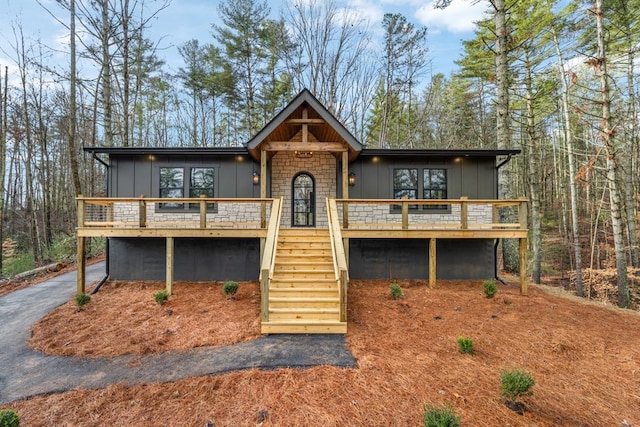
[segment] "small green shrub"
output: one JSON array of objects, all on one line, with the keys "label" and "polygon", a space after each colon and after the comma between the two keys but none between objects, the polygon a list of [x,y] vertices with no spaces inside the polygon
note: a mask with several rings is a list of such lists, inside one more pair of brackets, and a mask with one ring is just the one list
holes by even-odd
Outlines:
[{"label": "small green shrub", "polygon": [[18,414],[13,410],[8,409],[6,410],[0,410],[0,427],[18,427],[20,423]]},{"label": "small green shrub", "polygon": [[483,282],[483,290],[485,294],[488,298],[492,298],[497,292],[497,287],[495,281],[491,280]]},{"label": "small green shrub", "polygon": [[474,350],[473,349],[473,340],[469,338],[463,337],[458,337],[457,340],[458,346],[461,353],[466,354],[472,354]]},{"label": "small green shrub", "polygon": [[224,282],[223,287],[222,289],[224,294],[229,298],[233,297],[237,292],[239,286],[237,282],[233,281],[228,281]]},{"label": "small green shrub", "polygon": [[458,427],[460,423],[460,417],[456,415],[452,406],[448,405],[444,407],[436,408],[435,406],[425,405],[423,418],[424,422],[424,427]]},{"label": "small green shrub", "polygon": [[91,299],[90,295],[84,294],[85,293],[80,293],[76,295],[75,299],[77,306],[81,308],[82,307],[88,303],[89,303]]},{"label": "small green shrub", "polygon": [[33,255],[34,254],[30,252],[24,253],[18,252],[10,258],[3,260],[2,271],[3,277],[11,277],[17,274],[34,269],[36,265]]},{"label": "small green shrub", "polygon": [[167,290],[161,290],[154,293],[153,296],[156,303],[157,304],[162,305],[168,301],[169,295],[169,294]]},{"label": "small green shrub", "polygon": [[396,300],[402,297],[403,293],[402,289],[397,283],[393,283],[390,287],[390,294],[392,298],[392,299]]},{"label": "small green shrub", "polygon": [[533,394],[531,390],[535,383],[535,382],[530,373],[524,370],[514,369],[513,370],[503,369],[501,372],[501,385],[502,383],[501,395],[513,403],[519,398],[523,396],[529,396]]}]

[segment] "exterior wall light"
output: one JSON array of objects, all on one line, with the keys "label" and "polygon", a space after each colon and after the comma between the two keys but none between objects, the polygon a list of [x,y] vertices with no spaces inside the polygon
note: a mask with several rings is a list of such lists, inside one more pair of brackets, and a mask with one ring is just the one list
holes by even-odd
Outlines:
[{"label": "exterior wall light", "polygon": [[355,186],[356,182],[356,174],[353,172],[352,172],[348,174],[348,185],[352,187]]},{"label": "exterior wall light", "polygon": [[253,185],[258,185],[260,182],[260,174],[256,171],[254,171],[252,175],[252,181]]}]

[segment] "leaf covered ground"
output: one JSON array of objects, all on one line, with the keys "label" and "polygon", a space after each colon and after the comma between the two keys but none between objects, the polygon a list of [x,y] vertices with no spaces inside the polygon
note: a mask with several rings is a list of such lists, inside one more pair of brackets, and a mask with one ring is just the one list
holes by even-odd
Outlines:
[{"label": "leaf covered ground", "polygon": [[[131,387],[116,384],[100,390],[74,390],[3,405],[18,411],[23,425],[124,426],[136,425],[205,426],[208,421],[217,426],[420,426],[424,405],[452,405],[465,426],[640,426],[640,361],[637,344],[640,339],[640,314],[566,297],[549,288],[530,286],[528,296],[520,296],[517,286],[500,286],[494,299],[484,297],[481,282],[438,282],[436,289],[429,289],[425,281],[398,281],[405,295],[396,301],[390,298],[390,280],[351,281],[349,293],[347,342],[359,365],[355,370],[324,366],[307,369],[252,370]],[[161,282],[107,283],[82,311],[72,301],[55,310],[35,326],[31,346],[50,353],[88,357],[180,350],[203,345],[222,345],[251,339],[259,334],[259,292],[257,283],[241,283],[238,295],[230,301],[221,293],[221,283],[178,283],[167,305],[155,305],[152,294],[163,287]],[[535,379],[532,397],[523,398],[527,411],[522,416],[506,408],[500,395],[500,371],[505,368],[527,369]],[[470,355],[459,353],[456,340],[462,336],[472,338],[475,351]]]}]

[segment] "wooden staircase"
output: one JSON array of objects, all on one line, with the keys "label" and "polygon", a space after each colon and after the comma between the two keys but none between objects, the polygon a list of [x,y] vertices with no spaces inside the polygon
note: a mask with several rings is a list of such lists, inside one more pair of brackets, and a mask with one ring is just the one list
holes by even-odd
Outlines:
[{"label": "wooden staircase", "polygon": [[268,302],[268,321],[262,321],[261,333],[346,333],[347,326],[346,322],[340,322],[340,302],[338,285],[335,276],[330,237],[328,229],[305,228],[279,229],[273,274],[270,280]]}]

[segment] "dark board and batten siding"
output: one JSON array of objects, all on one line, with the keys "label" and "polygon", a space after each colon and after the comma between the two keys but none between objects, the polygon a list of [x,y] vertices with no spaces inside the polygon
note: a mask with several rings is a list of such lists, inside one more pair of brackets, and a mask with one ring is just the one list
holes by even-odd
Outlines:
[{"label": "dark board and batten siding", "polygon": [[[386,199],[393,197],[393,168],[443,168],[447,170],[448,198],[497,199],[496,155],[475,156],[415,153],[409,154],[380,150],[364,150],[348,169],[356,175],[356,184],[349,188],[349,198]],[[252,184],[251,178],[254,171],[259,171],[259,165],[248,154],[232,153],[222,155],[210,154],[155,154],[151,149],[148,154],[110,154],[110,196],[116,197],[159,196],[160,167],[215,167],[215,197],[259,197],[260,186]],[[258,278],[259,260],[259,239],[197,239],[176,239],[175,280],[254,280]],[[385,278],[404,278],[427,279],[429,275],[428,269],[429,245],[426,239],[349,239],[350,277],[354,279]],[[469,240],[439,239],[437,243],[437,274],[439,279],[489,279],[495,274],[494,240],[488,239]],[[163,280],[165,270],[165,243],[163,239],[113,239],[110,244],[110,275],[119,280]],[[336,171],[337,189],[341,189],[339,166]],[[268,195],[270,186],[267,181]]]},{"label": "dark board and batten siding", "polygon": [[235,155],[221,156],[203,155],[199,156],[191,155],[128,155],[118,156],[112,154],[110,160],[110,197],[137,197],[143,195],[150,197],[159,197],[160,167],[215,167],[215,182],[214,197],[227,198],[260,198],[260,186],[252,184],[252,176],[254,171],[259,171],[259,165],[248,155]]},{"label": "dark board and batten siding", "polygon": [[[198,238],[177,238],[175,242],[174,279],[189,281],[223,281],[227,280],[244,281],[257,280],[259,272],[260,252],[259,239],[220,239]],[[110,279],[115,280],[165,280],[166,266],[166,241],[162,238],[112,238],[110,244]]]},{"label": "dark board and batten siding", "polygon": [[392,198],[393,190],[393,170],[397,168],[442,168],[447,170],[448,188],[448,198],[455,199],[465,196],[471,199],[497,199],[497,183],[496,160],[495,156],[447,156],[411,155],[387,157],[380,155],[370,155],[365,151],[356,161],[349,165],[349,171],[356,174],[356,184],[349,188],[349,198],[376,199],[385,199]]},{"label": "dark board and batten siding", "polygon": [[[248,154],[243,155],[233,154],[223,156],[201,155],[156,155],[150,150],[150,154],[138,155],[110,155],[110,197],[136,197],[143,195],[150,197],[159,197],[160,167],[215,167],[214,197],[227,198],[259,198],[259,185],[253,185],[251,178],[254,171],[259,171],[259,167]],[[260,249],[259,239],[238,239],[176,238],[175,243],[175,280],[195,281],[228,280],[244,281],[249,280],[257,280],[259,271]],[[109,275],[114,280],[164,280],[166,268],[166,239],[142,238],[111,238],[109,253]]]},{"label": "dark board and batten siding", "polygon": [[[429,239],[349,239],[349,274],[351,279],[425,279],[429,279]],[[481,280],[490,279],[495,276],[495,258],[492,240],[486,239],[438,239],[436,244],[437,258],[437,278],[444,280]]]},{"label": "dark board and batten siding", "polygon": [[[475,157],[461,156],[397,155],[390,157],[364,152],[350,167],[350,172],[356,173],[356,185],[349,189],[349,198],[377,199],[392,198],[393,190],[393,168],[443,168],[447,170],[447,184],[448,198],[455,199],[465,196],[471,199],[497,199],[496,156]],[[401,279],[429,279],[429,241],[425,239],[349,239],[349,274],[352,279],[396,278]],[[437,256],[437,278],[445,280],[470,279],[481,280],[493,278],[495,274],[495,262],[494,239],[439,239],[436,244]],[[416,215],[430,215],[423,212]]]}]

